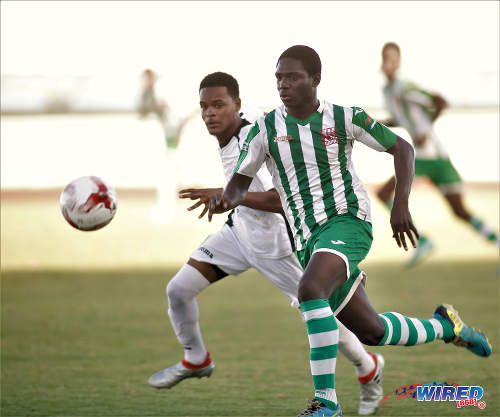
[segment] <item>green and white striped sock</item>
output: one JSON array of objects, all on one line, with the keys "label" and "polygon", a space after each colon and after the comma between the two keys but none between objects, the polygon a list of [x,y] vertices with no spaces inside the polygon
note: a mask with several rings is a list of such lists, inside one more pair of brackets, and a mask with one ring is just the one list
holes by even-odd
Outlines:
[{"label": "green and white striped sock", "polygon": [[411,318],[396,312],[387,312],[378,315],[383,319],[385,327],[385,335],[379,343],[379,345],[397,345],[412,346],[427,343],[438,339],[442,339],[449,342],[454,336],[453,328],[447,320],[438,318],[425,319]]},{"label": "green and white striped sock", "polygon": [[474,216],[470,217],[469,222],[474,229],[476,230],[489,241],[495,242],[498,244],[499,240],[498,236],[494,233],[492,228],[487,224],[480,219]]},{"label": "green and white striped sock", "polygon": [[320,299],[316,299],[303,302],[300,305],[307,328],[310,347],[310,364],[315,392],[315,398],[333,410],[337,409],[337,398],[335,388],[335,372],[339,333],[336,319],[330,307],[328,300]]}]

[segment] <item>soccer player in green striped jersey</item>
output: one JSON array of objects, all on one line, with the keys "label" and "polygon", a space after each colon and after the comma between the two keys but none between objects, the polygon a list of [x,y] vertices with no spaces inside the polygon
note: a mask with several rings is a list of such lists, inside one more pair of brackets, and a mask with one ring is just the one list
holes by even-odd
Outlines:
[{"label": "soccer player in green striped jersey", "polygon": [[359,107],[348,108],[317,100],[317,88],[321,79],[321,60],[311,47],[296,45],[283,52],[277,62],[276,72],[277,88],[283,105],[257,121],[249,132],[233,175],[222,194],[212,197],[209,206],[209,220],[216,213],[227,211],[243,201],[252,178],[265,161],[271,174],[285,213],[294,232],[299,259],[305,270],[299,285],[298,297],[307,329],[310,346],[310,365],[315,391],[312,403],[299,416],[326,417],[342,416],[335,389],[335,373],[338,339],[337,317],[367,345],[400,345],[411,346],[439,339],[466,347],[479,356],[489,356],[492,348],[483,334],[464,324],[451,305],[439,305],[431,319],[410,318],[395,312],[377,314],[368,299],[363,285],[359,285],[363,275],[358,266],[368,253],[372,240],[370,205],[367,193],[355,172],[351,159],[354,143],[360,142],[376,150],[388,152],[394,159],[396,182],[394,202],[391,214],[391,225],[396,243],[407,251],[407,238],[415,247],[418,233],[412,222],[408,202],[413,174],[413,149],[408,143],[371,118]]},{"label": "soccer player in green striped jersey", "polygon": [[[389,126],[402,126],[407,130],[413,142],[415,149],[415,175],[427,177],[440,191],[456,216],[461,220],[469,224],[479,233],[490,241],[499,245],[499,237],[488,224],[471,213],[463,201],[463,184],[459,174],[453,165],[446,150],[433,129],[433,123],[447,105],[446,101],[438,94],[428,92],[410,82],[399,79],[397,75],[400,65],[400,48],[396,43],[390,42],[384,45],[382,49],[382,70],[388,82],[383,90],[387,108],[390,112],[391,118],[383,123]],[[417,249],[408,263],[408,267],[414,266],[432,252],[434,245],[426,236],[422,235]],[[392,176],[377,192],[377,196],[386,206],[390,207],[392,203],[392,195],[394,188],[395,180]]]},{"label": "soccer player in green striped jersey", "polygon": [[[169,282],[166,289],[169,307],[168,313],[178,340],[184,348],[183,360],[152,375],[148,382],[152,387],[170,389],[185,379],[207,377],[212,374],[215,364],[205,346],[200,327],[197,296],[205,289],[229,275],[237,275],[253,267],[277,287],[289,300],[294,308],[299,307],[297,296],[299,283],[303,272],[302,267],[294,253],[294,245],[291,240],[291,233],[282,215],[282,206],[267,168],[263,165],[253,180],[245,201],[229,215],[228,220],[221,229],[207,237],[191,255],[188,261]],[[201,115],[209,133],[215,136],[219,145],[220,160],[227,181],[231,178],[240,155],[240,150],[252,125],[240,112],[241,104],[238,81],[228,73],[216,72],[203,77],[199,88]],[[338,350],[352,363],[358,377],[360,392],[359,415],[371,415],[375,413],[383,397],[382,380],[385,361],[381,354],[367,352],[355,335],[338,321],[339,339]],[[190,189],[179,191],[179,197],[197,200],[188,210],[204,205],[200,218],[206,214],[210,197],[222,189]]]}]

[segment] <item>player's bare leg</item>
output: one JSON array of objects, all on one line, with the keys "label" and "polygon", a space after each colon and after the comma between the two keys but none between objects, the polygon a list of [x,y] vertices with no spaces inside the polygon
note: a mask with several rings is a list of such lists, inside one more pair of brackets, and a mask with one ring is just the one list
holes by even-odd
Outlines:
[{"label": "player's bare leg", "polygon": [[463,200],[463,193],[449,193],[444,195],[446,200],[452,209],[455,215],[460,219],[469,224],[480,234],[487,240],[497,244],[497,246],[500,245],[500,241],[498,236],[489,225],[477,217],[472,215],[469,210],[465,206]]},{"label": "player's bare leg", "polygon": [[467,325],[461,320],[456,311],[451,305],[443,304],[436,308],[433,318],[429,319],[420,319],[407,317],[395,312],[377,314],[368,299],[364,288],[360,285],[342,311],[338,314],[338,318],[364,343],[370,345],[398,345],[411,346],[430,342],[442,338],[446,343],[453,342],[456,346],[465,347],[476,355],[486,357],[491,354],[491,346],[486,338],[482,333]]},{"label": "player's bare leg", "polygon": [[182,361],[151,376],[148,383],[156,388],[171,388],[184,379],[189,378],[209,377],[212,373],[215,366],[204,345],[198,321],[199,313],[196,296],[212,283],[223,277],[220,271],[216,270],[213,265],[191,259],[187,262],[167,285],[167,294],[169,302],[169,316],[178,340],[184,347],[185,355]]}]

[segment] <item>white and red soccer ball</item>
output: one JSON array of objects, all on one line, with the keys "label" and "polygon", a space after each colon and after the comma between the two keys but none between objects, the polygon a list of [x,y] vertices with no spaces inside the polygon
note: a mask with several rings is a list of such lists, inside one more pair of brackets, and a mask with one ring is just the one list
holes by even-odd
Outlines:
[{"label": "white and red soccer ball", "polygon": [[69,224],[79,230],[86,231],[91,231],[99,229],[107,225],[113,218],[116,212],[117,206],[117,200],[115,190],[108,184],[97,176],[85,176],[76,179],[68,184],[64,189],[60,197],[60,205],[63,216]]}]

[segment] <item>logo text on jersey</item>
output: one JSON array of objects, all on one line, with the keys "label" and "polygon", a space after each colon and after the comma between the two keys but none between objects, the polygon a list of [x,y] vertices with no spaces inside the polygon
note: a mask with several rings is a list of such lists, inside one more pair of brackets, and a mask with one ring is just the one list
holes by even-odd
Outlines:
[{"label": "logo text on jersey", "polygon": [[339,141],[335,127],[330,127],[321,130],[322,139],[324,146],[329,146],[329,145],[338,143]]},{"label": "logo text on jersey", "polygon": [[346,243],[340,240],[331,240],[332,243],[337,245],[338,244],[344,244]]},{"label": "logo text on jersey", "polygon": [[287,136],[278,136],[274,138],[274,142],[278,142],[291,141],[293,140],[293,136],[289,135],[285,135]]}]

